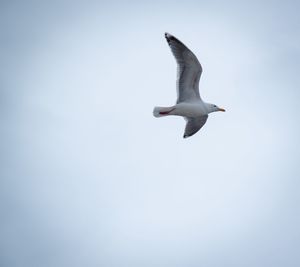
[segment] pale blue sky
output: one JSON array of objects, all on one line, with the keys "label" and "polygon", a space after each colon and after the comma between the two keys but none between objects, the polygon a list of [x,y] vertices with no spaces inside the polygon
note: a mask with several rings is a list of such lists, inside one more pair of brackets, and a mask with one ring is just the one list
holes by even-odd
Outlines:
[{"label": "pale blue sky", "polygon": [[[1,126],[0,235],[0,265],[12,267],[54,267],[73,266],[130,267],[141,266],[266,267],[295,267],[300,265],[299,154],[299,97],[300,37],[299,5],[297,1],[187,1],[177,4],[172,1],[134,1],[128,2],[106,1],[3,1],[0,5]],[[183,139],[184,121],[180,118],[155,119],[152,115],[152,107],[173,105],[176,97],[175,85],[176,65],[164,38],[164,31],[172,33],[184,42],[198,57],[204,69],[200,84],[202,98],[225,108],[228,112],[212,114],[201,132],[188,139]]]}]

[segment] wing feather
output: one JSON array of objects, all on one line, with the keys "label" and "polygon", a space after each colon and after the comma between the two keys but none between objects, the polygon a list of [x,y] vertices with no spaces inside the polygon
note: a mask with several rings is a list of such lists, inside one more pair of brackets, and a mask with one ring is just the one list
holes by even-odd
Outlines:
[{"label": "wing feather", "polygon": [[191,136],[198,132],[204,125],[206,122],[208,118],[208,115],[204,115],[196,118],[186,118],[187,121],[185,129],[184,136],[182,137],[186,138]]},{"label": "wing feather", "polygon": [[199,92],[199,83],[202,72],[202,67],[196,56],[179,40],[175,37],[165,32],[165,36],[167,41],[176,60],[177,64],[177,103],[184,102],[191,102],[195,100],[201,100]]}]

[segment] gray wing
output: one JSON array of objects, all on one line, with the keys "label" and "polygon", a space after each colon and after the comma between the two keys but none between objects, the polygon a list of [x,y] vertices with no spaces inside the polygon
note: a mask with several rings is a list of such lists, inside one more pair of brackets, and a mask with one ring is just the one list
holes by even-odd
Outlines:
[{"label": "gray wing", "polygon": [[196,99],[200,100],[199,87],[199,83],[200,77],[202,73],[202,69],[201,65],[196,57],[183,43],[173,36],[168,33],[165,33],[165,37],[177,62],[177,103],[183,102],[187,102],[192,101]]},{"label": "gray wing", "polygon": [[195,118],[186,118],[187,121],[185,130],[184,135],[183,137],[186,138],[191,136],[198,132],[204,125],[206,123],[208,116],[209,115],[205,115]]}]

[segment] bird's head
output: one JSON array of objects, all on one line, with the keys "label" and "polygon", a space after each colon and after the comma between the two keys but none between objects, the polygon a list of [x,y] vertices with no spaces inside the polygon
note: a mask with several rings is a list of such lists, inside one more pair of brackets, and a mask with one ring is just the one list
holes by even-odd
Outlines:
[{"label": "bird's head", "polygon": [[221,108],[214,104],[207,104],[208,113],[210,113],[220,111],[225,112],[225,109]]}]

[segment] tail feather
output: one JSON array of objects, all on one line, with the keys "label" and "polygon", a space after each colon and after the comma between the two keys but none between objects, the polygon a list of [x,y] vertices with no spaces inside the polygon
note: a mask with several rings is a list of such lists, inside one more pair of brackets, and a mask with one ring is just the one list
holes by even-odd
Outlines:
[{"label": "tail feather", "polygon": [[155,107],[153,111],[154,118],[155,117],[161,117],[165,116],[170,115],[169,113],[174,110],[174,107]]}]

